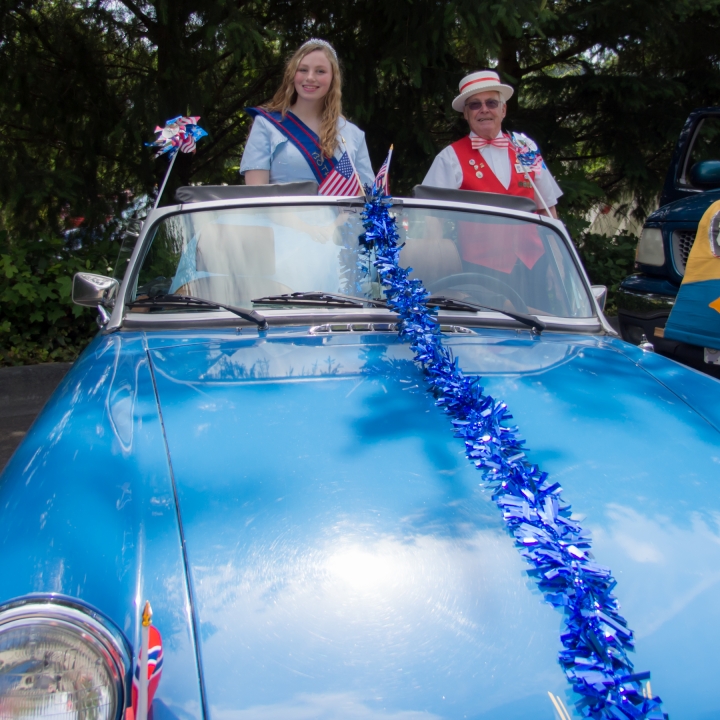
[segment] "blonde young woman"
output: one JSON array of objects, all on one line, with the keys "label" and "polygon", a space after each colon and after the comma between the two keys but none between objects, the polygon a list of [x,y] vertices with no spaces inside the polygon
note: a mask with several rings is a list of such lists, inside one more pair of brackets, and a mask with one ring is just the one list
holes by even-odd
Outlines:
[{"label": "blonde young woman", "polygon": [[255,119],[242,157],[240,171],[248,185],[314,180],[320,184],[338,166],[346,153],[364,185],[373,183],[374,178],[363,131],[342,116],[341,93],[342,78],[335,50],[325,40],[311,39],[302,45],[293,55],[287,63],[282,84],[268,106],[246,109]]}]

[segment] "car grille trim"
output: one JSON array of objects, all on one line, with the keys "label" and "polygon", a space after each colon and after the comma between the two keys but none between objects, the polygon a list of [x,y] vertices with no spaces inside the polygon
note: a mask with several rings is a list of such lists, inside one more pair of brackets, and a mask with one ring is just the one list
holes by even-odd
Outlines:
[{"label": "car grille trim", "polygon": [[695,239],[696,234],[696,230],[675,230],[672,234],[672,252],[675,265],[679,274],[684,276],[687,260]]},{"label": "car grille trim", "polygon": [[[330,323],[311,327],[309,333],[314,334],[347,333],[375,333],[379,332],[396,333],[398,330],[396,323]],[[473,331],[466,327],[454,325],[444,325],[440,325],[441,333],[450,334],[473,334]]]}]

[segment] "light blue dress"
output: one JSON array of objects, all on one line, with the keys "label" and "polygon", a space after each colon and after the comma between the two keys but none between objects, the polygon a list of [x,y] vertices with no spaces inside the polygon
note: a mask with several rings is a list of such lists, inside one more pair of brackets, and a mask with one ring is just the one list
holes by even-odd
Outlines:
[{"label": "light blue dress", "polygon": [[[302,181],[316,181],[314,174],[302,154],[284,135],[262,116],[256,116],[241,160],[240,173],[243,174],[249,170],[270,170],[270,184]],[[338,146],[334,157],[339,160],[346,148],[363,184],[373,184],[374,178],[365,139],[365,134],[355,125],[342,118],[338,121]]]}]

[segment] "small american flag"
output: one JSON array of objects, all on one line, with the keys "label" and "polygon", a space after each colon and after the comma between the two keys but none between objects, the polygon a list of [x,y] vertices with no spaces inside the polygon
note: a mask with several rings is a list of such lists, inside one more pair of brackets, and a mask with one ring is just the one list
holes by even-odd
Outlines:
[{"label": "small american flag", "polygon": [[393,146],[391,145],[389,152],[384,162],[376,176],[374,184],[375,188],[382,191],[385,195],[389,195],[389,168],[393,150]]},{"label": "small american flag", "polygon": [[319,187],[318,193],[321,195],[344,196],[356,196],[364,194],[356,172],[348,153],[344,152],[336,167],[323,181]]}]

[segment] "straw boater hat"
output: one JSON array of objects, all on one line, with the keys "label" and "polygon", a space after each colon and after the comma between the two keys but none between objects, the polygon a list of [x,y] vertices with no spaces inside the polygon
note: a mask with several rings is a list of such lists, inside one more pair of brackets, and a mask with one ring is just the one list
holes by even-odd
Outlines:
[{"label": "straw boater hat", "polygon": [[501,83],[498,74],[492,71],[486,70],[473,73],[463,78],[459,84],[459,89],[460,93],[454,100],[451,107],[458,112],[463,112],[466,99],[471,96],[481,92],[492,91],[497,91],[500,95],[501,99],[506,102],[512,97],[514,90],[511,86]]}]

